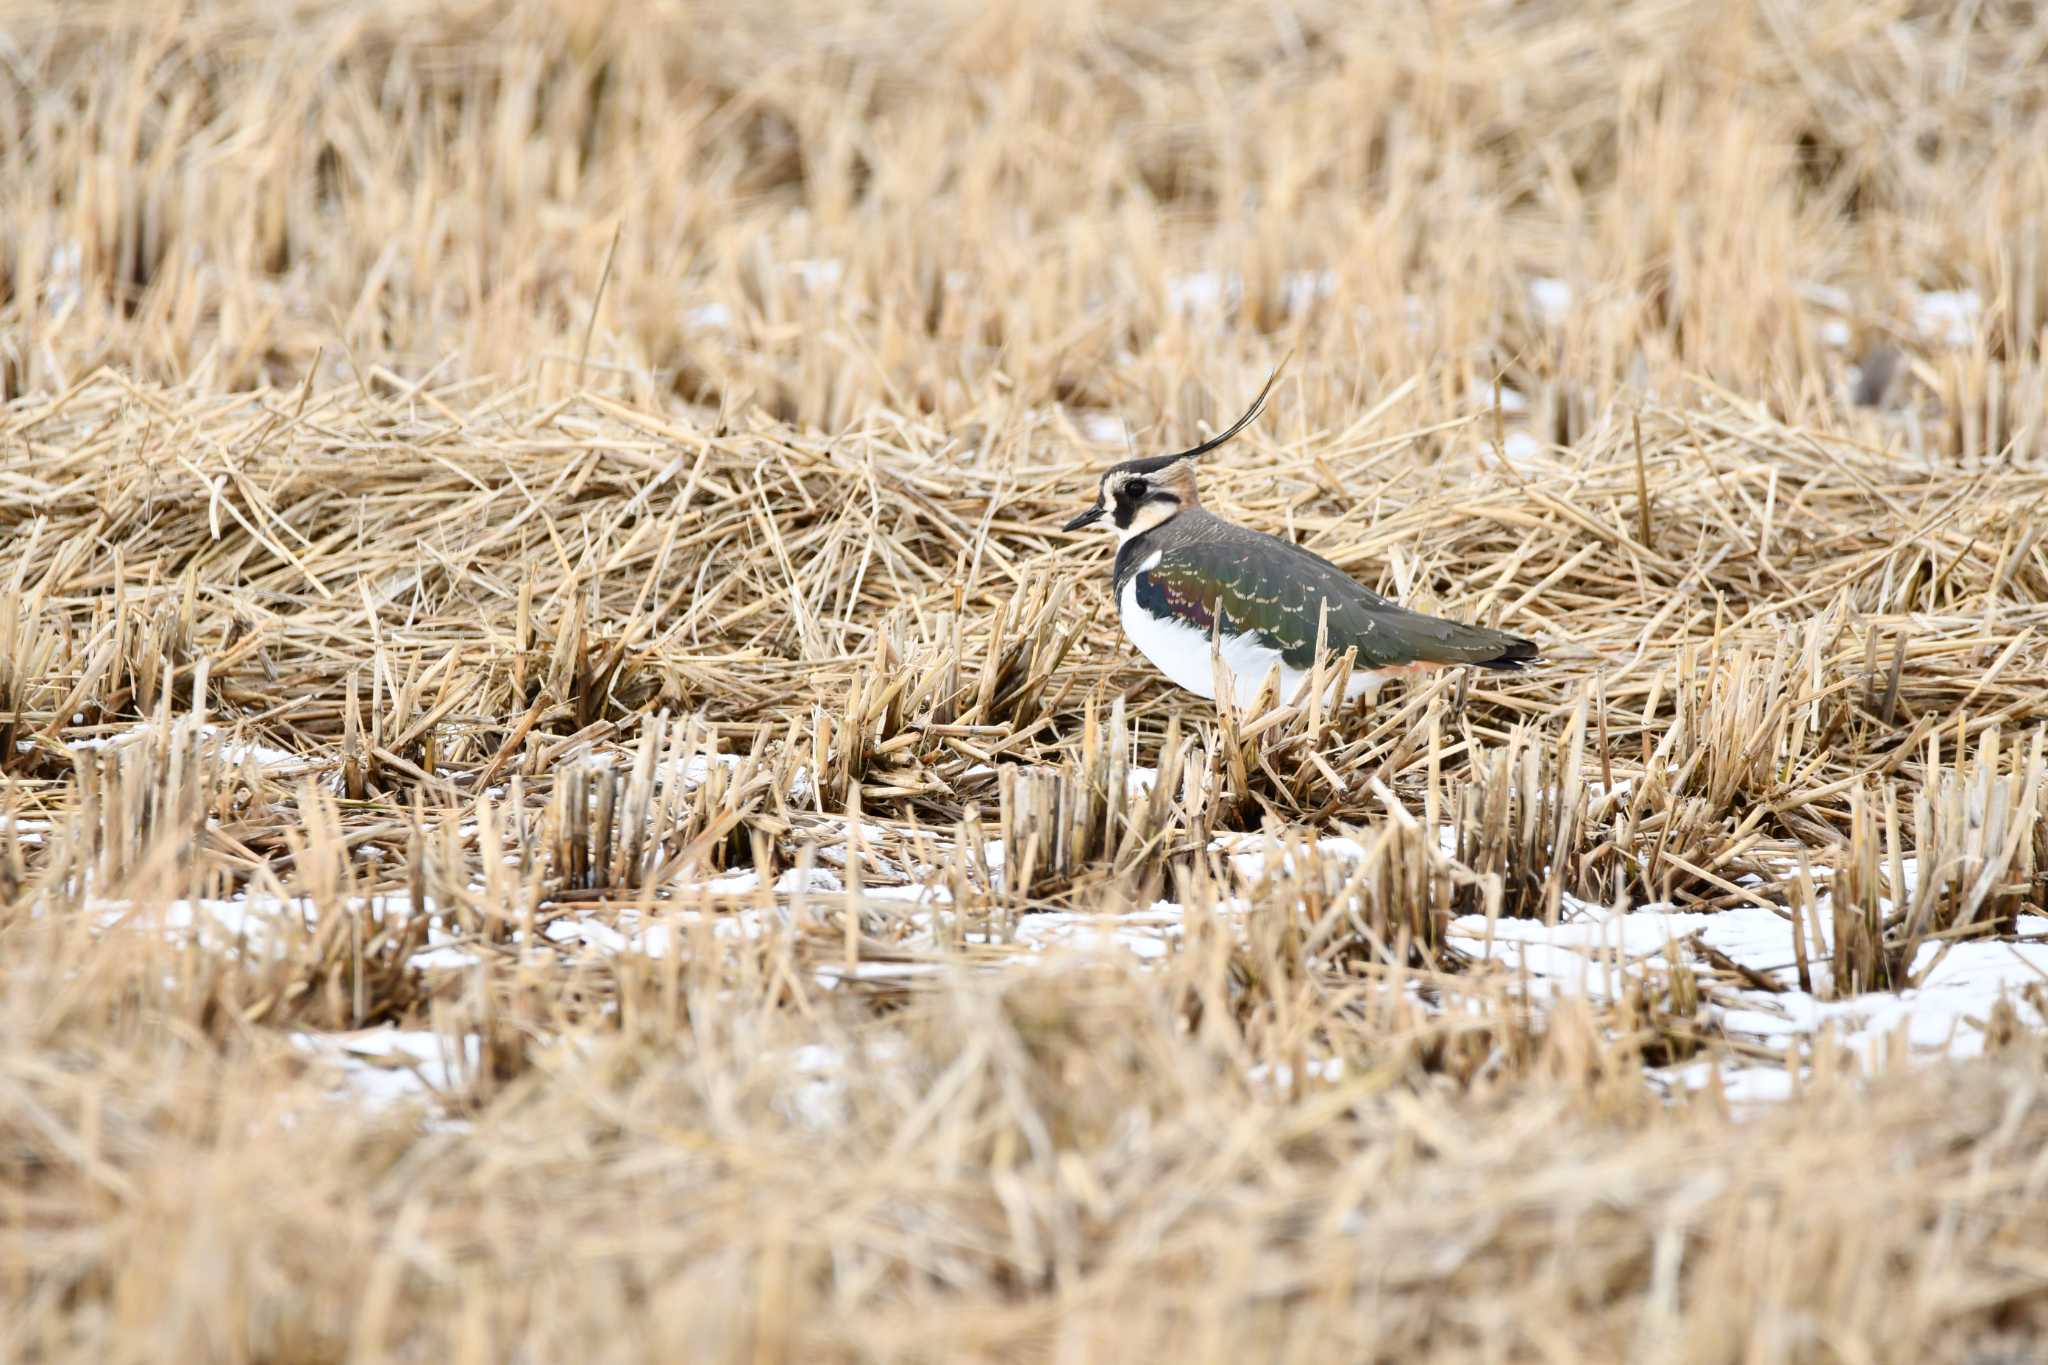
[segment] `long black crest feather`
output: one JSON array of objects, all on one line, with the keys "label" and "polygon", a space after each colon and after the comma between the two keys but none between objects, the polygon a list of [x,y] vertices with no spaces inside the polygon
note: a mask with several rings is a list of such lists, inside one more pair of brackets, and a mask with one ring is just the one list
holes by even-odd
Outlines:
[{"label": "long black crest feather", "polygon": [[1291,351],[1275,368],[1263,388],[1242,416],[1226,430],[1194,447],[1178,453],[1124,462],[1114,467],[1119,470],[1143,474],[1153,473],[1183,459],[1195,458],[1214,450],[1228,442],[1258,418],[1291,356]]}]

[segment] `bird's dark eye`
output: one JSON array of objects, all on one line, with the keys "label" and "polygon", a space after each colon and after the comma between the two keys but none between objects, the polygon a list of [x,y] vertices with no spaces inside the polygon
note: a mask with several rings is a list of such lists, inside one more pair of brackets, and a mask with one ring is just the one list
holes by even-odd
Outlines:
[{"label": "bird's dark eye", "polygon": [[1149,491],[1147,482],[1143,479],[1134,479],[1127,486],[1127,491],[1130,496],[1141,498],[1147,495]]}]

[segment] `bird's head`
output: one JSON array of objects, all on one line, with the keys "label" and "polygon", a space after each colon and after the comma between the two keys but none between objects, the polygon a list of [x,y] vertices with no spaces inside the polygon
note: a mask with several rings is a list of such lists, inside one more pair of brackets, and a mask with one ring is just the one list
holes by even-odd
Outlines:
[{"label": "bird's head", "polygon": [[1199,505],[1192,458],[1178,455],[1122,462],[1102,474],[1095,504],[1067,523],[1063,529],[1073,532],[1093,524],[1116,533],[1120,541],[1148,530],[1185,509]]},{"label": "bird's head", "polygon": [[1195,477],[1195,461],[1227,442],[1259,416],[1286,361],[1282,361],[1246,412],[1227,430],[1195,447],[1179,453],[1122,462],[1101,475],[1096,503],[1065,524],[1063,530],[1073,532],[1094,524],[1115,532],[1120,542],[1149,530],[1183,511],[1200,506]]}]

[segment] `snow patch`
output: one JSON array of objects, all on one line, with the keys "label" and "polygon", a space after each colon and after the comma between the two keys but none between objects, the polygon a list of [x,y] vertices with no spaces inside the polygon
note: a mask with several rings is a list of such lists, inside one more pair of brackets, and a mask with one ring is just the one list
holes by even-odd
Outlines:
[{"label": "snow patch", "polygon": [[[1285,1090],[1293,1084],[1294,1072],[1292,1066],[1284,1064],[1257,1064],[1247,1070],[1247,1078],[1255,1084]],[[1306,1059],[1303,1065],[1303,1072],[1308,1078],[1330,1084],[1340,1082],[1345,1076],[1344,1062],[1339,1058]]]},{"label": "snow patch", "polygon": [[1126,426],[1122,418],[1106,413],[1091,412],[1082,414],[1079,424],[1085,437],[1092,442],[1122,445],[1126,443]]},{"label": "snow patch", "polygon": [[1287,272],[1281,279],[1281,290],[1286,310],[1289,315],[1298,315],[1308,312],[1316,302],[1331,296],[1336,292],[1338,282],[1334,271],[1327,270]]},{"label": "snow patch", "polygon": [[1980,295],[1973,289],[1951,291],[1928,291],[1920,293],[1912,304],[1912,316],[1916,330],[1924,337],[1937,340],[1950,347],[1967,347],[1975,340],[1981,321],[1983,307]]},{"label": "snow patch", "polygon": [[[1266,835],[1224,834],[1211,839],[1210,848],[1225,854],[1232,871],[1245,881],[1254,882],[1268,875],[1285,875],[1298,871],[1295,854],[1299,845],[1287,844]],[[1367,855],[1365,848],[1355,840],[1345,836],[1321,836],[1309,843],[1313,859],[1333,856],[1349,861],[1363,860]],[[1275,870],[1269,874],[1269,865]]]},{"label": "snow patch", "polygon": [[841,260],[829,258],[810,258],[790,262],[787,268],[790,273],[796,276],[806,290],[814,293],[823,292],[839,285],[844,277],[844,265]]},{"label": "snow patch", "polygon": [[11,837],[21,845],[40,845],[46,842],[48,832],[52,827],[52,822],[46,819],[26,818],[13,819],[0,814],[0,843]]},{"label": "snow patch", "polygon": [[82,297],[82,245],[76,238],[52,245],[46,267],[47,282],[45,290],[45,300],[51,321],[61,321],[76,308]]},{"label": "snow patch", "polygon": [[1242,299],[1242,277],[1210,271],[1170,275],[1166,282],[1166,310],[1170,315],[1183,316],[1221,314],[1235,311]]},{"label": "snow patch", "polygon": [[1514,415],[1525,413],[1528,409],[1529,403],[1527,396],[1510,386],[1503,384],[1497,390],[1489,385],[1481,386],[1475,385],[1469,390],[1468,400],[1472,406],[1487,412],[1495,410],[1497,396],[1499,409],[1503,414]]},{"label": "snow patch", "polygon": [[[231,766],[252,763],[270,769],[307,770],[318,763],[294,753],[251,741],[229,737],[217,726],[208,724],[199,728],[198,733],[209,742],[220,759]],[[73,751],[92,751],[105,748],[116,748],[142,741],[156,729],[155,724],[144,722],[111,734],[66,740],[66,747]]]},{"label": "snow patch", "polygon": [[1537,319],[1547,325],[1555,326],[1561,324],[1570,316],[1574,301],[1574,292],[1570,283],[1560,278],[1538,276],[1527,281],[1527,292],[1531,308]]},{"label": "snow patch", "polygon": [[[1598,1000],[1616,998],[1633,983],[1667,971],[1667,946],[1677,944],[1684,960],[1710,970],[1709,948],[1770,986],[1718,980],[1708,989],[1708,1017],[1730,1036],[1796,1055],[1827,1035],[1873,1071],[1893,1057],[1913,1061],[1968,1058],[1983,1052],[1986,1022],[2003,999],[2032,1027],[2047,1026],[2048,943],[1983,939],[1922,943],[1908,969],[1904,989],[1835,996],[1828,962],[1830,916],[1820,914],[1821,940],[1807,925],[1808,990],[1799,985],[1791,918],[1758,905],[1702,914],[1649,906],[1622,914],[1569,899],[1558,924],[1468,916],[1452,921],[1448,936],[1458,948],[1511,970],[1535,1001],[1578,995]],[[1668,1069],[1663,1079],[1688,1089],[1707,1084],[1714,1065],[1730,1098],[1779,1096],[1796,1085],[1781,1066],[1756,1061],[1726,1059]],[[2038,916],[2020,921],[2023,934]]]},{"label": "snow patch", "polygon": [[458,1093],[475,1079],[481,1069],[481,1038],[472,1033],[454,1039],[429,1029],[384,1028],[340,1034],[297,1032],[290,1035],[291,1045],[337,1070],[339,1082],[330,1093],[337,1098],[352,1099],[374,1109],[387,1109],[410,1103],[432,1103]]},{"label": "snow patch", "polygon": [[1119,915],[1096,916],[1056,912],[1032,913],[1019,918],[1015,931],[1016,940],[1042,952],[1056,948],[1098,953],[1118,949],[1146,961],[1164,960],[1183,933],[1181,906],[1171,901],[1158,901],[1146,909]]}]

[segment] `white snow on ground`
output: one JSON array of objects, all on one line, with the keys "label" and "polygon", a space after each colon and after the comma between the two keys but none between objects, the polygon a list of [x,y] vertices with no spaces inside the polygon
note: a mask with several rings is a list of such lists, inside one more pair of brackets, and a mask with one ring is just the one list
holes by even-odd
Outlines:
[{"label": "white snow on ground", "polygon": [[[814,1043],[783,1050],[779,1056],[772,1054],[766,1060],[784,1062],[781,1078],[783,1087],[777,1102],[786,1114],[814,1130],[826,1132],[843,1126],[848,1119],[848,1092],[847,1077],[852,1061],[845,1047]],[[885,1065],[899,1059],[904,1051],[899,1041],[884,1037],[864,1040],[857,1050],[868,1063]]]},{"label": "white snow on ground", "polygon": [[873,902],[880,901],[906,904],[926,909],[947,904],[951,896],[944,886],[927,883],[905,883],[892,885],[864,885],[861,893],[864,901]]},{"label": "white snow on ground", "polygon": [[1539,320],[1548,325],[1559,325],[1570,316],[1574,300],[1572,287],[1568,281],[1552,277],[1533,277],[1527,283],[1527,292],[1532,309]]},{"label": "white snow on ground", "polygon": [[1473,408],[1490,413],[1496,407],[1496,396],[1500,411],[1508,416],[1526,412],[1529,405],[1528,397],[1513,387],[1503,384],[1497,390],[1490,385],[1474,385],[1468,391],[1467,402]]},{"label": "white snow on ground", "polygon": [[[691,754],[679,763],[662,762],[655,765],[654,778],[657,787],[665,787],[679,778],[688,789],[700,785],[708,779],[714,766],[730,769],[736,768],[742,759],[736,754],[716,753],[711,755]],[[630,773],[633,766],[631,758],[623,756],[616,761],[617,770]]]},{"label": "white snow on ground", "polygon": [[[1248,1076],[1253,1082],[1267,1084],[1279,1089],[1285,1089],[1293,1082],[1293,1069],[1285,1064],[1258,1064],[1249,1069]],[[1306,1059],[1303,1070],[1310,1078],[1334,1084],[1344,1079],[1345,1068],[1341,1058]]]},{"label": "white snow on ground", "polygon": [[[1923,340],[1954,348],[1968,347],[1975,341],[1984,317],[1984,302],[1977,289],[1925,290],[1911,296],[1907,305],[1912,327]],[[1846,315],[1852,311],[1852,300],[1843,291],[1809,283],[1800,289],[1808,302],[1838,315],[1820,320],[1815,333],[1822,345],[1835,349],[1847,348],[1854,335]],[[1525,282],[1531,314],[1546,326],[1560,326],[1570,318],[1576,302],[1573,285],[1562,278],[1537,276]],[[1483,401],[1490,406],[1490,396]]]},{"label": "white snow on ground", "polygon": [[1107,413],[1091,412],[1082,414],[1079,425],[1085,437],[1092,442],[1123,445],[1126,439],[1126,428],[1124,419]]},{"label": "white snow on ground", "polygon": [[943,975],[952,969],[950,964],[938,961],[898,960],[862,960],[849,967],[842,963],[826,963],[816,968],[812,979],[820,989],[830,990],[846,982],[883,981],[894,983],[914,978],[927,978]]},{"label": "white snow on ground", "polygon": [[434,1030],[382,1028],[343,1033],[295,1032],[289,1036],[294,1047],[338,1070],[338,1084],[331,1093],[338,1098],[351,1098],[372,1108],[387,1108],[411,1101],[431,1102],[458,1092],[474,1080],[481,1064],[481,1039],[473,1033],[454,1040]]},{"label": "white snow on ground", "polygon": [[1568,898],[1565,914],[1554,928],[1534,920],[1498,919],[1489,933],[1484,916],[1469,916],[1453,921],[1448,932],[1459,948],[1527,974],[1537,995],[1612,993],[1617,964],[1633,967],[1660,956],[1668,943],[1691,937],[1759,971],[1793,963],[1789,921],[1762,907],[1739,907],[1723,912],[1695,913],[1649,908],[1618,914]]},{"label": "white snow on ground", "polygon": [[1983,312],[1982,299],[1975,289],[1952,291],[1925,291],[1916,296],[1912,308],[1914,325],[1923,337],[1938,340],[1949,347],[1967,347],[1975,339]]},{"label": "white snow on ground", "polygon": [[480,960],[477,951],[464,945],[466,940],[438,926],[429,925],[426,947],[412,954],[409,964],[423,971],[438,971],[459,969],[474,965]]},{"label": "white snow on ground", "polygon": [[[97,900],[90,903],[99,932],[144,931],[160,933],[175,943],[194,941],[213,948],[239,947],[256,954],[316,931],[318,915],[311,903],[302,899],[244,895],[232,899],[175,900],[156,905]],[[708,921],[716,938],[759,937],[768,931],[770,918],[757,908],[740,907],[714,912],[672,907],[643,923],[633,909],[558,913],[539,932],[555,947],[584,947],[608,954],[628,952],[659,958],[671,951],[674,934],[688,934],[697,923]],[[424,971],[460,970],[481,960],[474,939],[448,930],[442,917],[428,926],[425,945],[408,958],[409,965]],[[673,894],[686,903],[691,896],[737,897],[758,891],[758,877],[750,870],[674,887]],[[778,878],[774,891],[785,896],[804,884],[813,892],[839,893],[844,888],[831,870],[814,868],[807,882],[794,868]],[[381,919],[401,919],[410,914],[410,896],[402,894],[354,898],[350,905]],[[515,931],[508,946],[518,947],[519,937]],[[878,897],[885,891],[919,888],[877,888]]]},{"label": "white snow on ground", "polygon": [[[701,785],[709,778],[713,766],[730,771],[740,767],[747,755],[716,751],[708,756],[701,754],[690,755],[680,765],[658,764],[656,770],[656,786],[665,787],[679,774],[686,790]],[[811,777],[808,769],[800,767],[792,770],[785,796],[790,802],[800,804],[810,798],[812,790]],[[631,762],[622,762],[621,768],[630,772]]]},{"label": "white snow on ground", "polygon": [[[1910,296],[1906,304],[1912,328],[1923,340],[1952,348],[1966,348],[1976,340],[1985,312],[1983,297],[1976,289],[1924,290]],[[1818,321],[1815,334],[1821,344],[1834,350],[1849,347],[1854,335],[1849,316],[1853,311],[1853,300],[1842,290],[1807,282],[1799,290],[1807,302],[1836,315]],[[1571,317],[1576,301],[1573,285],[1562,278],[1539,276],[1526,280],[1527,297],[1533,317],[1547,326],[1559,326]],[[1490,394],[1479,401],[1491,407]]]},{"label": "white snow on ground", "polygon": [[82,243],[76,239],[68,239],[51,245],[46,268],[45,302],[51,322],[61,321],[77,306],[82,296]]},{"label": "white snow on ground", "polygon": [[[228,737],[218,726],[206,725],[199,732],[211,742],[222,761],[231,765],[252,762],[269,769],[293,771],[316,767],[315,762],[294,753],[250,741]],[[66,747],[74,751],[88,751],[137,742],[155,728],[153,724],[144,722],[115,733],[66,741]]]},{"label": "white snow on ground", "polygon": [[[1515,989],[1538,1006],[1571,997],[1613,1001],[1635,981],[1668,971],[1667,946],[1674,944],[1707,985],[1707,1020],[1732,1040],[1798,1059],[1825,1035],[1872,1071],[1889,1060],[1922,1061],[1975,1056],[1984,1049],[1984,1024],[2001,999],[2009,1003],[2024,1026],[2048,1028],[2048,916],[2021,917],[2016,941],[1980,939],[1922,944],[1910,966],[1906,989],[1835,996],[1829,966],[1831,918],[1823,904],[1819,943],[1808,920],[1809,991],[1800,987],[1790,916],[1758,905],[1702,914],[1649,905],[1623,913],[1568,898],[1559,923],[1469,916],[1453,921],[1448,932],[1453,946],[1508,973]],[[1694,1089],[1710,1084],[1714,1071],[1731,1103],[1763,1102],[1790,1094],[1798,1080],[1785,1066],[1731,1052],[1654,1073],[1653,1084]],[[1296,855],[1262,836],[1226,836],[1214,841],[1238,877],[1254,887],[1271,864],[1287,873]],[[1716,969],[1704,949],[1711,949],[1769,982],[1776,990],[1745,984]],[[1317,857],[1359,858],[1364,852],[1351,838],[1329,836],[1314,840]],[[1903,869],[1909,892],[1918,868],[1909,858]]]},{"label": "white snow on ground", "polygon": [[[155,904],[95,898],[86,905],[99,932],[148,931],[160,933],[174,942],[195,941],[211,947],[240,946],[250,952],[265,951],[293,937],[310,935],[317,926],[317,914],[308,899],[244,894],[230,899],[178,899]],[[379,919],[403,918],[411,913],[411,896],[402,894],[354,898],[350,905]],[[437,934],[445,943],[446,935],[430,929],[430,952]]]},{"label": "white snow on ground", "polygon": [[[762,938],[779,919],[779,913],[743,905],[719,913],[687,908],[666,908],[645,920],[634,910],[612,912],[616,922],[607,924],[591,913],[561,916],[551,921],[542,932],[556,946],[574,945],[603,954],[630,952],[657,959],[670,954],[677,936],[688,937],[698,925],[709,922],[714,939]],[[760,877],[750,869],[674,888],[672,894],[686,905],[693,896],[737,897],[759,893]],[[837,875],[827,868],[813,868],[807,876],[797,868],[786,871],[775,882],[773,890],[779,896],[802,894],[839,894],[845,889]]]},{"label": "white snow on ground", "polygon": [[206,944],[222,946],[239,942],[253,949],[284,933],[287,926],[311,927],[307,908],[275,897],[225,899],[175,900],[156,905],[94,900],[87,904],[101,930],[154,930],[181,942],[189,937]]},{"label": "white snow on ground", "polygon": [[[1170,274],[1165,283],[1165,311],[1174,316],[1228,315],[1239,309],[1243,301],[1244,281],[1240,274],[1209,271]],[[1326,270],[1296,270],[1282,274],[1278,281],[1279,297],[1288,316],[1299,316],[1311,310],[1317,302],[1335,296],[1339,281],[1334,271]]]},{"label": "white snow on ground", "polygon": [[46,819],[27,818],[13,819],[0,814],[0,843],[4,843],[10,836],[22,845],[39,845],[44,843],[53,823]]},{"label": "white snow on ground", "polygon": [[[2029,998],[2030,989],[2048,982],[2048,917],[2023,917],[2020,923],[2022,941],[1968,940],[1921,944],[1907,971],[1908,988],[1823,999],[1791,986],[1781,993],[1745,992],[1745,1007],[1722,1010],[1719,1020],[1728,1031],[1770,1042],[1813,1034],[1832,1024],[1840,1040],[1872,1049],[1866,1060],[1877,1061],[1876,1051],[1901,1035],[1915,1052],[1933,1051],[1948,1056],[1973,1056],[1983,1049],[1983,1024],[2000,998],[2008,1000],[2024,1019],[2042,1023],[2042,1014]],[[1815,968],[1816,989],[1820,989],[1827,973]],[[1781,967],[1772,977],[1790,979],[1791,973]]]},{"label": "white snow on ground", "polygon": [[[1471,968],[1542,1009],[1571,997],[1606,1002],[1669,971],[1671,954],[1697,971],[1704,1002],[1702,1024],[1735,1046],[1710,1045],[1708,1056],[1650,1073],[1649,1083],[1669,1093],[1715,1086],[1737,1105],[1769,1102],[1794,1092],[1811,1049],[1830,1041],[1867,1068],[1974,1056],[1985,1048],[1985,1025],[2003,1000],[2024,1027],[2048,1028],[2048,916],[2024,917],[2015,941],[1972,940],[1925,944],[1910,965],[1905,989],[1836,997],[1828,968],[1829,944],[1808,942],[1808,988],[1800,986],[1789,916],[1761,905],[1704,913],[1651,905],[1622,913],[1567,898],[1559,923],[1466,916],[1450,923],[1449,942],[1477,963]],[[809,872],[790,868],[766,888],[753,871],[736,871],[670,887],[670,899],[650,911],[616,906],[550,906],[540,935],[550,949],[573,956],[668,955],[692,942],[754,939],[837,910],[847,892],[844,847],[826,845]],[[1091,958],[1148,966],[1168,959],[1183,942],[1183,911],[1172,901],[1119,915],[1033,913],[964,936],[977,950],[969,970],[999,971],[1020,963]],[[864,875],[860,895],[871,913],[900,915],[899,955],[813,963],[813,979],[826,990],[854,982],[902,982],[962,970],[944,956],[939,919],[948,894],[931,868],[909,868],[901,839],[882,826],[863,825],[864,866],[895,869],[896,881]],[[100,931],[157,933],[239,951],[262,952],[312,931],[316,912],[303,901],[246,897],[149,905],[93,902]],[[474,1057],[446,1059],[432,1030],[376,1030],[357,1035],[300,1035],[299,1045],[339,1065],[344,1085],[374,1105],[450,1090]],[[1212,841],[1239,888],[1224,907],[1228,917],[1257,915],[1261,885],[1303,857],[1348,862],[1365,854],[1352,837],[1326,836],[1283,843],[1264,835],[1229,835]],[[467,940],[442,919],[412,963],[425,970],[463,970],[489,952],[525,952],[541,945],[488,947]],[[1305,1078],[1329,1083],[1342,1077],[1335,1061],[1305,1057]],[[400,894],[358,902],[384,916],[404,916],[410,899]],[[990,839],[983,861],[999,877],[1007,850]],[[1716,965],[1715,953],[1769,983],[1762,987]],[[815,1119],[831,1106],[823,1089],[808,1108]],[[1140,768],[1129,775],[1135,790],[1157,776]],[[821,898],[814,912],[797,909],[806,895]],[[1284,1086],[1294,1078],[1276,1071],[1267,1079]],[[1026,952],[989,952],[1007,942]]]},{"label": "white snow on ground", "polygon": [[790,262],[787,269],[797,277],[806,290],[813,292],[821,292],[837,286],[844,276],[844,264],[840,260],[827,258],[803,259]]},{"label": "white snow on ground", "polygon": [[1210,271],[1170,275],[1166,282],[1166,310],[1171,315],[1201,315],[1226,313],[1235,309],[1242,298],[1242,277]]},{"label": "white snow on ground", "polygon": [[[676,915],[674,929],[669,921],[645,923],[629,912],[620,915],[617,925],[607,924],[592,916],[569,916],[552,920],[541,933],[554,946],[579,948],[610,956],[631,952],[659,959],[671,951],[673,930],[696,921],[686,911]],[[755,924],[752,912],[742,911],[730,916],[719,917],[714,930],[719,937],[750,936]]]},{"label": "white snow on ground", "polygon": [[[2023,917],[2018,942],[1981,939],[1922,944],[1908,970],[1906,989],[1835,996],[1826,962],[1828,914],[1821,913],[1823,940],[1808,945],[1810,991],[1799,987],[1790,918],[1760,906],[1697,914],[1648,906],[1622,914],[1574,902],[1556,927],[1525,920],[1487,922],[1477,915],[1452,922],[1453,944],[1516,973],[1531,998],[1550,1001],[1568,995],[1613,999],[1630,981],[1666,971],[1665,945],[1679,942],[1685,959],[1706,972],[1711,965],[1693,942],[1715,950],[1773,984],[1776,990],[1717,981],[1710,990],[1709,1018],[1731,1038],[1795,1056],[1825,1035],[1872,1071],[1891,1060],[1918,1061],[1975,1056],[1983,1050],[1985,1025],[2000,1000],[2008,1001],[2024,1024],[2048,1027],[2039,987],[2048,981],[2048,917]],[[1669,1068],[1655,1079],[1684,1089],[1706,1086],[1716,1070],[1731,1101],[1763,1101],[1789,1094],[1797,1080],[1785,1067],[1732,1055]]]},{"label": "white snow on ground", "polygon": [[1330,297],[1336,292],[1338,281],[1333,270],[1289,272],[1282,277],[1281,288],[1287,311],[1291,316],[1306,313],[1319,300]]},{"label": "white snow on ground", "polygon": [[1165,958],[1183,933],[1181,907],[1170,901],[1158,901],[1147,909],[1119,915],[1098,916],[1063,913],[1038,913],[1021,916],[1016,923],[1015,940],[1039,950],[1066,949],[1085,952],[1122,951],[1146,960]]},{"label": "white snow on ground", "polygon": [[[1295,871],[1295,851],[1291,848],[1284,849],[1275,841],[1262,834],[1218,835],[1211,843],[1211,847],[1226,854],[1234,872],[1248,882],[1254,882],[1266,875],[1268,862],[1273,861],[1279,874]],[[1312,842],[1318,856],[1334,856],[1345,859],[1363,859],[1367,851],[1355,840],[1345,836],[1320,836]]]},{"label": "white snow on ground", "polygon": [[1806,303],[1838,313],[1847,313],[1853,308],[1853,299],[1846,290],[1814,281],[1802,280],[1794,282],[1794,290]]}]

